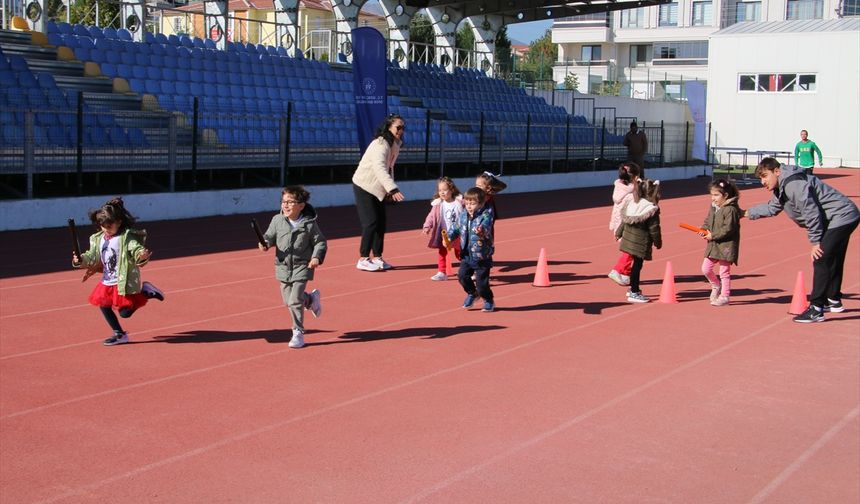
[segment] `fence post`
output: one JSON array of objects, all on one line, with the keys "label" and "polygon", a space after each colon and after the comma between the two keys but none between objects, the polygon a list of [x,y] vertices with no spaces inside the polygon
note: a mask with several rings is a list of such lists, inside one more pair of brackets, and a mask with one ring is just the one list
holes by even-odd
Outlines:
[{"label": "fence post", "polygon": [[281,145],[283,152],[283,163],[280,172],[279,182],[281,186],[285,186],[288,178],[289,168],[290,147],[291,127],[293,109],[293,102],[289,101],[287,105],[287,115],[284,121],[283,117],[282,120],[283,136]]},{"label": "fence post", "polygon": [[711,151],[710,147],[711,145],[711,130],[712,124],[709,120],[708,125],[708,130],[706,146],[706,153],[705,166],[710,165]]},{"label": "fence post", "polygon": [[76,150],[76,163],[77,185],[77,194],[82,196],[83,190],[83,168],[82,164],[83,154],[83,130],[84,126],[83,119],[83,91],[78,91],[77,96],[77,127]]},{"label": "fence post", "polygon": [[[528,113],[527,117],[526,130],[526,136],[525,157],[525,161],[526,165],[528,164],[529,158],[530,137],[531,127],[531,113]],[[526,171],[528,174],[528,165],[526,167]]]},{"label": "fence post", "polygon": [[484,143],[485,121],[485,115],[483,110],[480,115],[479,136],[478,164],[480,169],[483,169],[483,147]]},{"label": "fence post", "polygon": [[685,130],[684,153],[684,161],[686,165],[688,161],[689,137],[689,121],[685,121]]},{"label": "fence post", "polygon": [[665,158],[664,154],[665,144],[665,135],[664,120],[661,119],[660,128],[661,135],[660,136],[660,164],[662,168],[665,164]]},{"label": "fence post", "polygon": [[192,140],[192,157],[191,161],[192,183],[192,190],[196,191],[198,186],[197,173],[197,161],[198,129],[199,99],[195,95],[193,102]]},{"label": "fence post", "polygon": [[177,141],[176,136],[177,122],[176,117],[171,113],[168,118],[168,160],[169,182],[169,192],[175,192],[175,177],[177,157]]},{"label": "fence post", "polygon": [[424,167],[425,173],[428,173],[429,167],[429,155],[430,133],[431,120],[430,115],[430,110],[426,108],[425,115],[425,139],[424,162]]},{"label": "fence post", "polygon": [[565,170],[569,170],[569,158],[570,136],[570,131],[571,115],[568,114],[566,124],[565,147]]},{"label": "fence post", "polygon": [[35,139],[34,135],[35,129],[35,123],[34,112],[32,110],[25,112],[24,123],[24,133],[23,137],[24,157],[24,163],[27,180],[27,198],[33,198],[34,186],[34,149]]},{"label": "fence post", "polygon": [[606,122],[605,116],[602,120],[601,138],[600,153],[600,157],[601,163],[603,163],[604,159],[605,144]]}]

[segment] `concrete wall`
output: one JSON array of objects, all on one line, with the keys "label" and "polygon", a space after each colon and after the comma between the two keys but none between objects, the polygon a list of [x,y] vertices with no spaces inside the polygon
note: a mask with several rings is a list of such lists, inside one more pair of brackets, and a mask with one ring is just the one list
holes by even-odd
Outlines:
[{"label": "concrete wall", "polygon": [[[123,197],[127,207],[135,216],[144,221],[169,220],[217,215],[234,215],[277,210],[279,206],[280,188],[264,188],[176,193],[132,194]],[[0,231],[46,228],[64,226],[68,218],[73,218],[79,223],[89,222],[87,215],[89,210],[97,208],[110,198],[105,196],[88,197],[0,201]],[[616,171],[600,171],[542,175],[531,175],[503,177],[508,185],[507,193],[532,192],[584,187],[610,186],[617,176]],[[307,186],[312,195],[311,202],[314,206],[323,207],[353,205],[352,184],[333,185]],[[648,168],[649,177],[664,180],[691,179],[709,171],[703,165],[675,168]],[[409,200],[427,198],[435,191],[435,180],[399,182],[399,186]],[[454,180],[461,189],[473,187],[474,177]]]},{"label": "concrete wall", "polygon": [[[860,32],[856,31],[747,34],[716,36],[710,39],[707,117],[712,123],[715,141],[711,144],[720,147],[745,147],[751,150],[793,151],[801,129],[809,130],[809,138],[816,142],[823,152],[826,166],[841,166],[860,167],[860,100],[857,93],[860,88]],[[738,93],[738,74],[749,73],[780,73],[816,73],[817,92],[812,93]]]}]

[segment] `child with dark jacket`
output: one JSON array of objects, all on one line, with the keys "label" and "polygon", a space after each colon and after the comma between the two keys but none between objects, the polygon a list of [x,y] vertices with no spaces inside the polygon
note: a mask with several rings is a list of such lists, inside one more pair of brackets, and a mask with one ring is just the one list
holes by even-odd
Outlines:
[{"label": "child with dark jacket", "polygon": [[620,240],[620,250],[629,254],[634,258],[630,276],[630,288],[627,294],[627,301],[633,303],[646,303],[651,300],[642,294],[640,287],[640,277],[644,260],[652,260],[652,247],[662,248],[662,239],[660,223],[660,214],[658,205],[660,193],[659,181],[641,180],[637,186],[634,198],[625,205],[622,211],[622,224],[616,230],[616,238]]},{"label": "child with dark jacket", "polygon": [[824,320],[824,311],[843,312],[841,287],[842,283],[844,263],[851,233],[855,230],[860,222],[860,211],[854,203],[843,194],[814,176],[805,174],[801,167],[783,166],[773,158],[764,158],[757,167],[756,174],[765,188],[773,193],[769,202],[746,209],[745,216],[752,220],[774,216],[784,211],[788,217],[801,227],[806,229],[811,248],[811,258],[813,262],[813,286],[808,309],[792,320],[802,323],[819,322]]},{"label": "child with dark jacket", "polygon": [[283,301],[289,308],[292,320],[292,337],[289,343],[290,348],[301,348],[304,344],[303,309],[310,309],[315,317],[321,316],[321,304],[320,293],[316,288],[309,294],[305,292],[307,282],[313,279],[315,269],[324,262],[327,249],[327,242],[317,223],[317,215],[314,209],[308,202],[310,195],[302,186],[287,186],[282,190],[281,201],[281,212],[273,217],[267,230],[264,234],[265,245],[259,244],[260,250],[267,250],[270,246],[275,246],[275,276],[280,283]]},{"label": "child with dark jacket", "polygon": [[[739,252],[741,211],[738,206],[739,193],[736,186],[730,181],[725,179],[715,179],[709,186],[711,205],[702,227],[705,232],[701,234],[707,242],[704,259],[701,270],[711,285],[710,304],[714,306],[724,306],[730,303],[731,264],[737,264]],[[719,281],[714,271],[717,266],[719,270]]]},{"label": "child with dark jacket", "polygon": [[494,309],[493,293],[488,282],[493,261],[494,247],[492,234],[494,219],[493,211],[485,205],[486,195],[483,190],[473,187],[464,193],[463,200],[465,211],[461,213],[458,223],[452,230],[450,236],[452,240],[459,237],[461,246],[460,265],[458,275],[459,282],[467,294],[463,304],[464,309],[471,308],[477,296],[483,298],[484,302],[482,311],[491,313]]}]

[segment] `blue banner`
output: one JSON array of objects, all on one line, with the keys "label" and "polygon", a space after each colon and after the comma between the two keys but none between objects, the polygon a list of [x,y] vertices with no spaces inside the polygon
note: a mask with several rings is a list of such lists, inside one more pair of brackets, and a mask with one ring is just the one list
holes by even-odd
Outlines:
[{"label": "blue banner", "polygon": [[366,27],[352,29],[354,89],[355,106],[359,147],[362,155],[371,141],[376,128],[382,124],[387,115],[387,75],[386,71],[387,55],[387,48],[385,40],[381,33],[374,28]]},{"label": "blue banner", "polygon": [[693,159],[707,160],[706,123],[706,91],[704,83],[699,81],[689,81],[685,83],[689,109],[694,123],[692,153]]}]

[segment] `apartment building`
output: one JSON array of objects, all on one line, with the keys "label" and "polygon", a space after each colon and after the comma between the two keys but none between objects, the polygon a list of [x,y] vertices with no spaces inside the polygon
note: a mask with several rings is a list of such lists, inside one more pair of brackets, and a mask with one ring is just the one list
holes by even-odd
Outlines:
[{"label": "apartment building", "polygon": [[553,70],[553,78],[561,87],[567,75],[576,75],[580,92],[596,93],[606,84],[620,85],[620,95],[643,99],[660,98],[685,99],[684,82],[693,80],[706,81],[708,77],[709,37],[715,32],[741,22],[767,22],[791,20],[827,20],[860,15],[860,0],[678,0],[665,4],[601,14],[561,18],[553,22],[552,41],[559,46],[558,57]]}]

